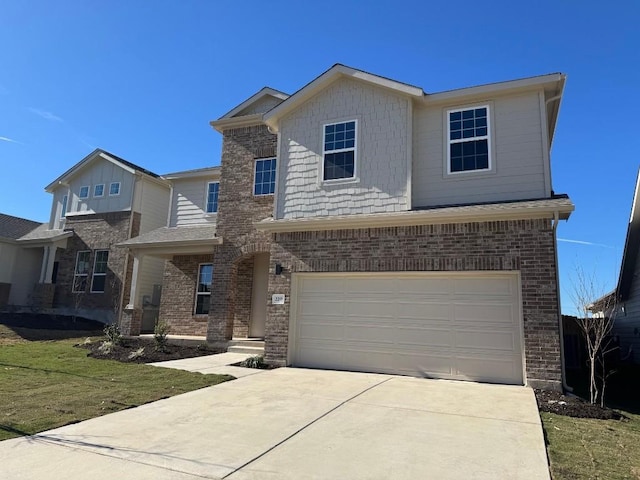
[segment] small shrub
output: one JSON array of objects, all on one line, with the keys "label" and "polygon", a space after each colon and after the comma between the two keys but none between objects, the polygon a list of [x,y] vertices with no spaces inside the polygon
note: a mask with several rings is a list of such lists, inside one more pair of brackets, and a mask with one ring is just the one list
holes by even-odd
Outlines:
[{"label": "small shrub", "polygon": [[197,345],[196,348],[199,351],[209,351],[209,346],[205,343],[201,343]]},{"label": "small shrub", "polygon": [[114,323],[115,324],[110,324],[105,326],[103,331],[106,337],[108,342],[110,342],[114,345],[120,345],[122,342],[122,335],[118,325]]},{"label": "small shrub", "polygon": [[155,351],[166,352],[167,347],[168,343],[168,334],[170,330],[170,327],[166,321],[162,320],[161,321],[157,321],[154,330]]},{"label": "small shrub", "polygon": [[114,347],[115,346],[113,342],[106,340],[108,341],[103,341],[98,348],[98,350],[101,354],[105,355],[109,355],[112,351]]},{"label": "small shrub", "polygon": [[144,356],[144,352],[145,348],[143,347],[141,347],[136,350],[132,352],[128,355],[128,359],[130,360],[134,360],[136,359]]},{"label": "small shrub", "polygon": [[246,367],[247,368],[264,369],[268,367],[268,364],[265,363],[263,356],[253,356],[241,362],[240,366]]}]

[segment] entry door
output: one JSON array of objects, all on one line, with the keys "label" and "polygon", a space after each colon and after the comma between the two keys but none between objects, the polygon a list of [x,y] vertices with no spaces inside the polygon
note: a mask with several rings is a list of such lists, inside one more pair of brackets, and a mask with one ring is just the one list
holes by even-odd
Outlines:
[{"label": "entry door", "polygon": [[254,258],[252,289],[252,298],[251,319],[249,329],[249,336],[254,337],[263,338],[265,333],[265,326],[267,306],[269,257],[268,253],[257,254]]}]

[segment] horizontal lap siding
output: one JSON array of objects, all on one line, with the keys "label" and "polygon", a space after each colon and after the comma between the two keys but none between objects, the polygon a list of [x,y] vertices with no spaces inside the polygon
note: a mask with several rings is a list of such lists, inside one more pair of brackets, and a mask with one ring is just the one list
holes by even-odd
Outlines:
[{"label": "horizontal lap siding", "polygon": [[[446,176],[447,145],[445,141],[447,107],[415,107],[414,119],[413,202],[414,207],[538,198],[546,198],[544,161],[541,116],[538,93],[493,99],[489,104],[492,111],[492,127],[495,173],[478,175]],[[477,102],[472,105],[483,104],[488,102]]]},{"label": "horizontal lap siding", "polygon": [[206,215],[206,206],[207,186],[209,181],[215,181],[212,179],[209,180],[202,178],[195,179],[173,180],[173,195],[171,208],[170,227],[185,226],[211,223],[215,223],[215,215]]}]

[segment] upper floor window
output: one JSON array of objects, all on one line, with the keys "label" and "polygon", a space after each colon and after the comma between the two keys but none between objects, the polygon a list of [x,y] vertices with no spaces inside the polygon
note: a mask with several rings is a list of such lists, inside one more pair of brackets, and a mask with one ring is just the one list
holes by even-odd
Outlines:
[{"label": "upper floor window", "polygon": [[104,195],[104,189],[105,185],[103,184],[98,184],[94,186],[94,197],[103,197]]},{"label": "upper floor window", "polygon": [[79,198],[84,199],[88,198],[89,194],[89,186],[81,186],[79,192]]},{"label": "upper floor window", "polygon": [[258,196],[261,195],[270,195],[274,193],[275,189],[276,161],[275,157],[268,159],[260,159],[256,160],[255,167],[254,190],[254,195]]},{"label": "upper floor window", "polygon": [[470,171],[490,170],[490,139],[489,110],[488,106],[473,107],[475,108],[452,110],[448,111],[448,173],[454,173]]},{"label": "upper floor window", "polygon": [[66,216],[67,208],[68,196],[66,195],[64,195],[62,199],[62,206],[60,218],[65,218]]},{"label": "upper floor window", "polygon": [[109,195],[111,196],[115,196],[119,195],[120,191],[120,182],[112,182],[111,184],[110,182]]},{"label": "upper floor window", "polygon": [[82,293],[86,291],[87,281],[89,270],[90,255],[91,251],[87,250],[85,251],[78,251],[76,259],[72,289],[73,293]]},{"label": "upper floor window", "polygon": [[97,250],[95,254],[91,286],[91,293],[103,293],[105,289],[106,278],[109,250]]},{"label": "upper floor window", "polygon": [[219,186],[219,182],[209,182],[207,189],[207,196],[206,213],[216,213],[218,210],[218,200]]},{"label": "upper floor window", "polygon": [[323,168],[323,180],[349,179],[355,177],[356,145],[356,120],[324,125]]},{"label": "upper floor window", "polygon": [[213,264],[200,264],[199,266],[196,296],[195,315],[208,314],[210,309],[210,304],[211,288],[213,277]]}]

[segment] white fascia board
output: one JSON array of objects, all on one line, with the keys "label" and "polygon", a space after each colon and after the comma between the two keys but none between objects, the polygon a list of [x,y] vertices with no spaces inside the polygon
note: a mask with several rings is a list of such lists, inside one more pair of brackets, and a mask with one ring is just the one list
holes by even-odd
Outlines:
[{"label": "white fascia board", "polygon": [[126,171],[130,173],[131,174],[135,174],[136,170],[128,166],[123,164],[117,160],[108,155],[103,152],[100,152],[99,156],[104,159],[112,163]]},{"label": "white fascia board", "polygon": [[170,181],[175,180],[195,178],[208,177],[219,178],[221,170],[220,166],[208,168],[193,171],[177,172],[166,174],[161,176],[162,178]]},{"label": "white fascia board", "polygon": [[281,118],[309,99],[314,96],[339,78],[347,77],[379,86],[396,92],[405,95],[422,98],[425,94],[421,88],[398,82],[382,77],[358,70],[342,65],[335,65],[305,86],[279,105],[264,114],[263,118],[268,127],[274,132],[278,132],[278,123]]},{"label": "white fascia board", "polygon": [[263,124],[263,114],[257,113],[259,114],[255,114],[238,117],[224,118],[217,120],[210,121],[210,125],[216,130],[221,133],[222,133],[227,129]]},{"label": "white fascia board", "polygon": [[289,95],[269,87],[263,87],[262,89],[222,116],[219,120],[232,117],[256,102],[267,96],[271,96],[282,100],[286,100],[289,96]]},{"label": "white fascia board", "polygon": [[438,209],[391,213],[347,215],[284,220],[265,219],[254,224],[257,230],[271,233],[301,231],[335,230],[344,229],[374,228],[454,223],[464,223],[489,221],[554,218],[557,213],[559,219],[567,220],[575,207],[569,200],[556,205],[550,203],[537,206],[522,206],[515,204],[510,204],[506,207],[502,204],[465,207],[454,207]]},{"label": "white fascia board", "polygon": [[495,83],[429,94],[424,97],[423,102],[427,104],[440,103],[449,103],[467,98],[507,93],[520,90],[530,90],[553,85],[561,85],[566,76],[560,73],[551,74],[521,79]]}]

